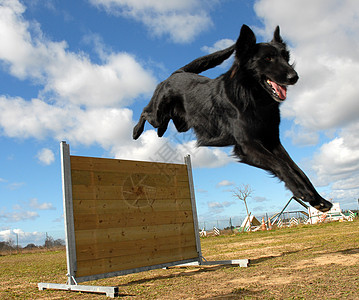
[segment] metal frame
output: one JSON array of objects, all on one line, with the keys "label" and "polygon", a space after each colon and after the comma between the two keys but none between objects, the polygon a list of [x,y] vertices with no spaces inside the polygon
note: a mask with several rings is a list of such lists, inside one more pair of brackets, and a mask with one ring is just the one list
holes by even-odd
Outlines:
[{"label": "metal frame", "polygon": [[196,245],[198,256],[198,263],[200,264],[202,260],[202,255],[200,239],[198,222],[198,218],[196,205],[194,187],[193,176],[192,171],[191,160],[190,155],[188,155],[184,157],[185,164],[187,165],[188,178],[189,182],[190,193],[191,199],[192,209],[194,224],[194,229],[195,235]]},{"label": "metal frame", "polygon": [[65,229],[66,253],[67,261],[67,268],[68,272],[67,275],[68,279],[67,284],[71,285],[78,284],[74,279],[76,274],[77,264],[75,241],[74,219],[73,210],[72,185],[71,172],[70,149],[69,145],[64,141],[60,143],[61,156],[62,178],[63,200],[64,215]]},{"label": "metal frame", "polygon": [[307,209],[310,207],[303,202],[303,201],[298,198],[293,196],[293,198],[292,196],[284,207],[281,212],[274,216],[275,217],[274,221],[270,221],[273,223],[271,224],[275,224],[275,223],[280,217],[283,213],[291,201],[294,200],[296,201],[306,209]]},{"label": "metal frame", "polygon": [[217,265],[237,265],[241,267],[248,267],[249,259],[216,261],[207,261],[202,255],[200,238],[199,233],[198,220],[192,171],[191,160],[189,155],[184,158],[187,168],[193,216],[193,221],[195,236],[196,246],[198,257],[191,259],[184,260],[126,270],[102,274],[98,274],[76,278],[77,263],[76,252],[73,206],[71,172],[70,149],[69,145],[64,141],[60,144],[61,151],[62,181],[65,229],[66,249],[68,277],[67,284],[39,283],[38,286],[39,290],[52,289],[98,293],[104,293],[109,297],[114,297],[118,296],[118,287],[89,286],[85,285],[78,285],[78,282],[90,281],[100,279],[130,274],[134,273],[175,266]]},{"label": "metal frame", "polygon": [[237,265],[241,267],[247,267],[249,263],[248,259],[229,260],[215,261],[207,261],[202,255],[199,230],[198,222],[198,218],[196,204],[193,179],[191,162],[190,155],[186,155],[184,159],[185,163],[187,166],[188,175],[190,191],[191,195],[192,208],[194,224],[196,243],[198,255],[198,261],[193,262],[179,265],[181,266],[185,266],[208,265]]},{"label": "metal frame", "polygon": [[155,265],[147,266],[131,269],[112,272],[102,274],[98,274],[76,278],[76,282],[94,281],[95,280],[109,278],[131,274],[158,269],[171,267],[179,265],[182,265],[194,263],[198,263],[198,258],[193,258],[195,259],[189,259],[160,264]]}]

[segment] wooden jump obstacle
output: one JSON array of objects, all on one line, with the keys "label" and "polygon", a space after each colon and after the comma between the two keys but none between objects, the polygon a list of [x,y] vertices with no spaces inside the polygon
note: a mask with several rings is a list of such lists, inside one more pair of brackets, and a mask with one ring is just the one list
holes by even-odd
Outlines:
[{"label": "wooden jump obstacle", "polygon": [[118,296],[118,287],[78,285],[82,282],[179,265],[207,265],[230,264],[247,267],[248,259],[209,262],[202,257],[191,165],[190,156],[185,156],[185,164],[174,164],[74,156],[70,156],[70,148],[66,142],[61,142],[61,157],[64,213],[68,279],[66,284],[38,283],[39,290],[50,289],[103,293],[110,297]]}]

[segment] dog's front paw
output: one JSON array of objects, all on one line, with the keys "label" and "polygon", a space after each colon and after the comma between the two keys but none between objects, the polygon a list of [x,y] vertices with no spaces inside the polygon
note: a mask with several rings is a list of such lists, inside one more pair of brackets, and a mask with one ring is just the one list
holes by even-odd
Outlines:
[{"label": "dog's front paw", "polygon": [[330,210],[332,208],[333,204],[327,200],[321,199],[319,202],[315,201],[310,201],[309,204],[318,210],[322,212],[326,212]]}]

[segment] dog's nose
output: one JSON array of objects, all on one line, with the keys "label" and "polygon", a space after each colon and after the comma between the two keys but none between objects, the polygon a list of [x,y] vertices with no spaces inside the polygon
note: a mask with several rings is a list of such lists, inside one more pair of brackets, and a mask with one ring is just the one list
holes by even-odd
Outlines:
[{"label": "dog's nose", "polygon": [[291,72],[287,75],[287,79],[290,84],[294,84],[298,81],[299,77],[297,73],[294,71],[292,72]]}]

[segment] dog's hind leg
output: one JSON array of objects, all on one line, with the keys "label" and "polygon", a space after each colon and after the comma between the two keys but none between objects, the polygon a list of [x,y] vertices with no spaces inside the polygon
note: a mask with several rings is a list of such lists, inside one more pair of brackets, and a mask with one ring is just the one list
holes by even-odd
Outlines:
[{"label": "dog's hind leg", "polygon": [[135,126],[133,129],[133,139],[137,140],[144,130],[144,126],[145,126],[146,119],[144,115],[146,113],[142,113],[139,121]]},{"label": "dog's hind leg", "polygon": [[157,123],[159,122],[152,120],[154,119],[149,119],[149,115],[145,112],[144,111],[141,115],[139,122],[137,123],[133,129],[133,139],[137,140],[140,136],[144,130],[145,122],[147,121],[155,128],[157,128],[157,135],[161,138],[167,129],[170,119],[169,118],[165,120],[161,120],[161,123]]},{"label": "dog's hind leg", "polygon": [[168,124],[170,120],[171,119],[161,120],[161,124],[157,129],[157,133],[158,137],[162,137],[166,131],[168,127]]}]

